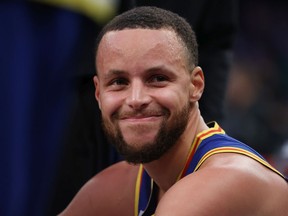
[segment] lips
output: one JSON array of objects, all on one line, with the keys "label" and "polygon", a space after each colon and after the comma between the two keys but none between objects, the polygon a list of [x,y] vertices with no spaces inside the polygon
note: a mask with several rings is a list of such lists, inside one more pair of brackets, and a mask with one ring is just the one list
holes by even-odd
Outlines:
[{"label": "lips", "polygon": [[112,119],[120,121],[139,122],[152,121],[156,121],[160,119],[158,118],[168,118],[169,114],[169,111],[163,108],[164,109],[154,109],[132,110],[119,110],[112,115]]},{"label": "lips", "polygon": [[118,119],[123,120],[134,120],[132,119],[138,120],[145,119],[154,118],[162,116],[162,114],[156,114],[150,115],[151,114],[147,115],[134,115],[122,116]]},{"label": "lips", "polygon": [[157,118],[162,116],[165,115],[163,112],[154,112],[156,111],[150,112],[152,111],[148,112],[147,111],[145,112],[140,112],[134,113],[136,112],[130,113],[132,112],[126,113],[128,112],[124,113],[121,113],[117,116],[119,120],[137,120],[146,119]]}]

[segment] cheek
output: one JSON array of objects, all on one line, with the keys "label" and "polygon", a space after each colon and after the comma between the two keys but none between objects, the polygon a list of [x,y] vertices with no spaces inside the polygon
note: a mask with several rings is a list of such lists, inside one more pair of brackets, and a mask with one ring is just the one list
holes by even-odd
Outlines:
[{"label": "cheek", "polygon": [[101,107],[102,115],[108,117],[112,115],[115,111],[117,111],[121,105],[120,100],[121,102],[120,97],[114,96],[110,94],[104,94],[100,96],[101,103]]},{"label": "cheek", "polygon": [[189,99],[189,93],[186,89],[185,91],[180,90],[177,91],[162,91],[158,96],[158,101],[161,105],[165,107],[169,110],[173,112],[173,110],[178,111],[183,108],[184,105],[186,105]]}]

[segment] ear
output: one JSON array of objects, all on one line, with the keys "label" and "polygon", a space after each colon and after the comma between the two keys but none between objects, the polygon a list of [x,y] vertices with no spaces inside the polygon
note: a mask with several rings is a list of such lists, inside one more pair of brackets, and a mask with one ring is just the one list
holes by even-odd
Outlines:
[{"label": "ear", "polygon": [[194,68],[190,75],[191,80],[190,97],[190,101],[192,102],[199,101],[203,93],[205,84],[204,79],[204,75],[202,70],[201,67],[198,66]]},{"label": "ear", "polygon": [[95,94],[95,99],[97,100],[100,111],[101,109],[100,91],[100,86],[98,77],[95,75],[93,78],[94,85],[95,87],[95,91],[94,96]]}]

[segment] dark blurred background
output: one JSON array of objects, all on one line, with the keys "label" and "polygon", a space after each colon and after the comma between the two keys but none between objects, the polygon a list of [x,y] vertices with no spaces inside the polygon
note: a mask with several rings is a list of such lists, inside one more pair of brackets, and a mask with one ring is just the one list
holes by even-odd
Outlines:
[{"label": "dark blurred background", "polygon": [[239,1],[239,28],[234,47],[234,58],[229,78],[227,90],[227,97],[225,115],[225,122],[223,126],[229,134],[249,144],[260,152],[275,166],[287,175],[288,159],[288,62],[288,15],[287,11],[288,7],[288,2],[284,1],[257,0],[247,1]]},{"label": "dark blurred background", "polygon": [[0,160],[1,164],[0,193],[0,216],[24,216],[55,215],[64,209],[86,181],[104,168],[121,159],[104,137],[101,127],[100,113],[94,97],[94,89],[92,78],[95,73],[94,62],[94,47],[95,39],[102,26],[116,15],[132,7],[143,5],[153,5],[169,9],[185,17],[192,25],[199,41],[200,65],[204,70],[206,77],[206,90],[200,102],[200,107],[206,121],[216,120],[229,134],[253,147],[267,158],[267,160],[287,176],[288,172],[288,25],[288,2],[273,0],[184,0],[180,1],[164,0],[153,1],[137,0],[72,0],[68,1],[60,0],[1,0],[0,5],[0,69],[1,73],[0,84],[0,139],[1,147]]}]

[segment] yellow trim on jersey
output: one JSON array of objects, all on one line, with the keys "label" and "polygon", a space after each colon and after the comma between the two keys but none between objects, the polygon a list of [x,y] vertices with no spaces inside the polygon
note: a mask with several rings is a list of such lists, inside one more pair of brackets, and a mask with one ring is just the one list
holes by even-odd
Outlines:
[{"label": "yellow trim on jersey", "polygon": [[217,122],[212,122],[210,123],[214,123],[214,126],[213,127],[203,131],[197,134],[197,137],[202,140],[215,134],[225,134],[225,131],[219,126]]},{"label": "yellow trim on jersey", "polygon": [[[197,134],[196,137],[193,142],[189,150],[189,151],[186,162],[185,164],[188,165],[190,164],[189,161],[190,160],[193,158],[194,154],[199,146],[203,139],[207,139],[206,138],[216,134],[225,134],[225,132],[216,122],[212,122],[214,123],[214,125],[213,127],[203,131]],[[184,166],[177,179],[177,181],[180,180],[180,179],[185,171],[185,169],[188,167]]]},{"label": "yellow trim on jersey", "polygon": [[204,162],[207,159],[211,156],[218,153],[236,153],[240,154],[245,155],[257,161],[268,168],[275,172],[281,176],[284,177],[280,172],[273,167],[266,161],[256,155],[251,152],[241,148],[233,147],[218,147],[220,148],[216,148],[209,151],[202,157],[195,168],[194,172],[198,170],[199,168]]},{"label": "yellow trim on jersey", "polygon": [[134,215],[137,216],[138,216],[139,199],[140,197],[140,189],[142,176],[143,170],[143,166],[144,165],[140,164],[139,169],[137,176],[136,182],[135,193],[134,208]]},{"label": "yellow trim on jersey", "polygon": [[[141,188],[142,180],[144,171],[144,167],[143,164],[140,164],[137,176],[135,190],[134,207],[134,215],[136,216],[140,215],[138,213],[139,208],[139,204]],[[152,194],[154,182],[152,178],[151,179],[150,194],[149,198],[148,203],[149,204],[152,197]],[[146,209],[148,206],[147,204]],[[145,208],[144,213],[146,210]]]}]

